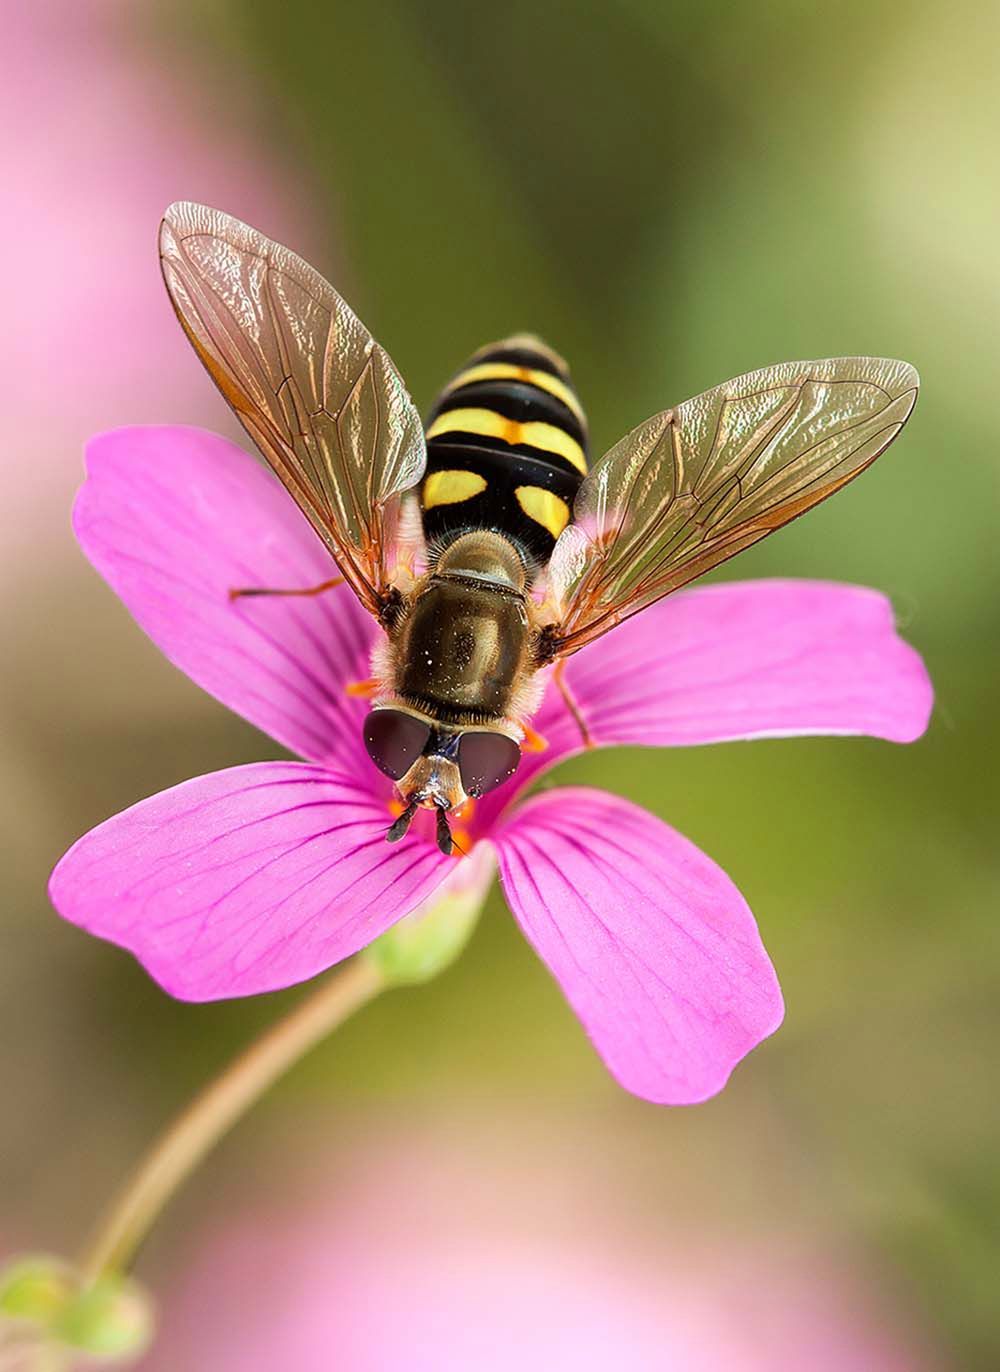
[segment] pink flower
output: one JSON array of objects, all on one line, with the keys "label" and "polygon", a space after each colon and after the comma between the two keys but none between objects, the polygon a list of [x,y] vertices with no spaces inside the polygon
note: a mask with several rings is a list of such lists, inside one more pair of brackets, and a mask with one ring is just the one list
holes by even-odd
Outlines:
[{"label": "pink flower", "polygon": [[[367,705],[346,693],[347,683],[367,677],[377,627],[344,588],[314,598],[229,601],[228,589],[241,585],[311,586],[331,576],[329,556],[278,483],[245,453],[219,437],[191,428],[122,429],[94,439],[73,520],[83,550],[168,658],[217,698],[307,760],[248,765],[196,778],[142,802],[91,831],[59,862],[51,881],[52,901],[67,919],[130,950],[165,989],[181,999],[202,1000],[259,993],[301,981],[358,951],[431,896],[455,868],[420,826],[396,846],[385,843],[393,785],[369,761],[360,734]],[[662,1103],[699,1102],[722,1088],[736,1062],[779,1025],[783,1011],[778,983],[747,904],[727,876],[684,837],[634,804],[596,789],[556,787],[520,803],[525,784],[581,747],[580,732],[555,690],[549,690],[534,723],[550,747],[526,756],[516,777],[477,803],[466,841],[493,845],[506,898],[526,935],[553,973],[614,1077],[634,1094]],[[567,680],[597,743],[673,745],[801,733],[869,734],[899,742],[916,739],[926,726],[933,695],[921,659],[896,636],[889,602],[871,590],[811,582],[768,581],[691,590],[668,598],[568,660]]]}]

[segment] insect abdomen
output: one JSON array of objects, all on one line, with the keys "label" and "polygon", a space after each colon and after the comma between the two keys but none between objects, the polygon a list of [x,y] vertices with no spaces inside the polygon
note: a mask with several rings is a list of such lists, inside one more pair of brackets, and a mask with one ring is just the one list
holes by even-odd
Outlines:
[{"label": "insect abdomen", "polygon": [[545,564],[557,538],[570,519],[574,498],[587,469],[587,423],[563,360],[535,336],[519,335],[491,345],[474,354],[443,391],[429,414],[426,427],[428,463],[420,495],[425,534],[432,545],[444,546],[461,533],[476,529],[494,529],[517,543],[532,562]]}]

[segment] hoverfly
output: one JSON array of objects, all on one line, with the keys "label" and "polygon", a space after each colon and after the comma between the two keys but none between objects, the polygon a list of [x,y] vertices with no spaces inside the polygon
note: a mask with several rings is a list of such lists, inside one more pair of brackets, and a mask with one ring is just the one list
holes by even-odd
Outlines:
[{"label": "hoverfly", "polygon": [[313,589],[253,588],[233,594],[312,594],[343,579],[386,633],[375,653],[364,739],[371,761],[395,782],[402,811],[387,831],[390,842],[402,837],[419,806],[436,812],[439,848],[453,851],[448,815],[513,776],[542,693],[541,670],[550,666],[587,743],[590,739],[559,668],[570,654],[814,506],[866,469],[899,433],[917,398],[918,374],[905,362],[867,357],[784,363],[741,376],[640,423],[589,470],[586,420],[563,360],[534,335],[517,335],[475,353],[441,392],[425,429],[392,361],[333,288],[306,262],[234,218],[195,203],[176,203],[161,225],[160,250],[165,283],[185,333],[238,419],[328,548],[342,575]]}]

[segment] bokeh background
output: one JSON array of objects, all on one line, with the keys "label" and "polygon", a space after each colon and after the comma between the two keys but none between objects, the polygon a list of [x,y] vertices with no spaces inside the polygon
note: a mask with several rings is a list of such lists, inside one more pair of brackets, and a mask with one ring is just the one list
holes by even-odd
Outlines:
[{"label": "bokeh background", "polygon": [[866,351],[906,357],[921,368],[923,395],[904,438],[864,479],[723,573],[837,578],[885,589],[936,682],[938,702],[928,737],[906,749],[863,739],[801,740],[600,755],[566,765],[564,775],[616,789],[668,819],[721,863],[747,894],[785,988],[788,1019],[711,1104],[672,1112],[629,1099],[611,1081],[495,894],[466,955],[434,985],[384,997],[304,1062],[219,1149],[161,1223],[140,1264],[186,1349],[162,1365],[217,1368],[278,1269],[298,1274],[280,1319],[334,1341],[364,1306],[335,1273],[356,1272],[363,1236],[377,1235],[370,1320],[406,1320],[408,1271],[444,1313],[426,1338],[459,1344],[452,1306],[481,1330],[495,1304],[524,1335],[520,1366],[569,1366],[567,1331],[607,1300],[608,1366],[713,1366],[663,1349],[654,1320],[718,1331],[741,1302],[757,1313],[729,1331],[743,1349],[763,1349],[768,1311],[802,1316],[761,1366],[996,1368],[1000,1364],[998,822],[997,366],[1000,92],[995,70],[1000,11],[988,2],[629,0],[597,4],[215,0],[210,4],[8,0],[2,5],[4,504],[0,589],[2,693],[2,1246],[73,1251],[138,1151],[191,1092],[299,993],[203,1007],[171,1003],[124,954],[59,923],[44,897],[48,868],[77,834],[136,799],[198,772],[275,755],[275,748],[161,660],[74,547],[67,520],[88,433],[127,422],[191,422],[233,433],[226,411],[178,331],[159,283],[154,244],[159,213],[175,197],[215,203],[303,251],[334,280],[395,358],[420,406],[474,346],[515,328],[537,329],[571,359],[599,452],[645,415],[743,370],[786,358]]}]

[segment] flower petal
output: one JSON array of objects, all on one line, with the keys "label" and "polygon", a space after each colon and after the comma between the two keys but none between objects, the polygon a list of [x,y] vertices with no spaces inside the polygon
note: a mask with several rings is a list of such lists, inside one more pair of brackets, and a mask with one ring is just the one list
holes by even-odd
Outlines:
[{"label": "flower petal", "polygon": [[783,1006],[777,981],[747,904],[729,878],[688,840],[642,809],[609,794],[582,788],[558,788],[529,801],[496,835],[501,878],[507,898],[526,936],[549,967],[613,1075],[631,1093],[661,1104],[685,1104],[704,1100],[721,1089],[735,1064],[782,1021]]},{"label": "flower petal", "polygon": [[[925,732],[934,694],[920,655],[896,634],[892,606],[885,596],[868,588],[802,580],[765,580],[702,587],[675,595],[637,615],[567,661],[565,678],[597,742],[611,744],[685,745],[758,737],[806,734],[863,734],[902,743],[912,741]],[[551,711],[567,713],[557,693],[550,689],[538,730],[561,739],[564,726],[544,717]]]},{"label": "flower petal", "polygon": [[130,950],[165,989],[178,998],[199,1001],[252,994],[287,986],[312,976],[360,949],[419,904],[454,866],[430,844],[411,837],[394,846],[384,842],[389,816],[364,787],[314,765],[264,762],[201,776],[150,798],[105,822],[80,839],[59,862],[50,880],[50,899],[65,919]]},{"label": "flower petal", "polygon": [[92,439],[87,451],[88,476],[74,507],[74,530],[85,553],[167,657],[206,690],[286,746],[312,760],[335,761],[350,772],[357,767],[362,703],[343,694],[347,682],[367,677],[375,625],[344,586],[311,598],[228,598],[231,587],[307,588],[337,575],[332,559],[280,484],[249,455],[223,438],[195,428],[164,426],[119,429]]}]

